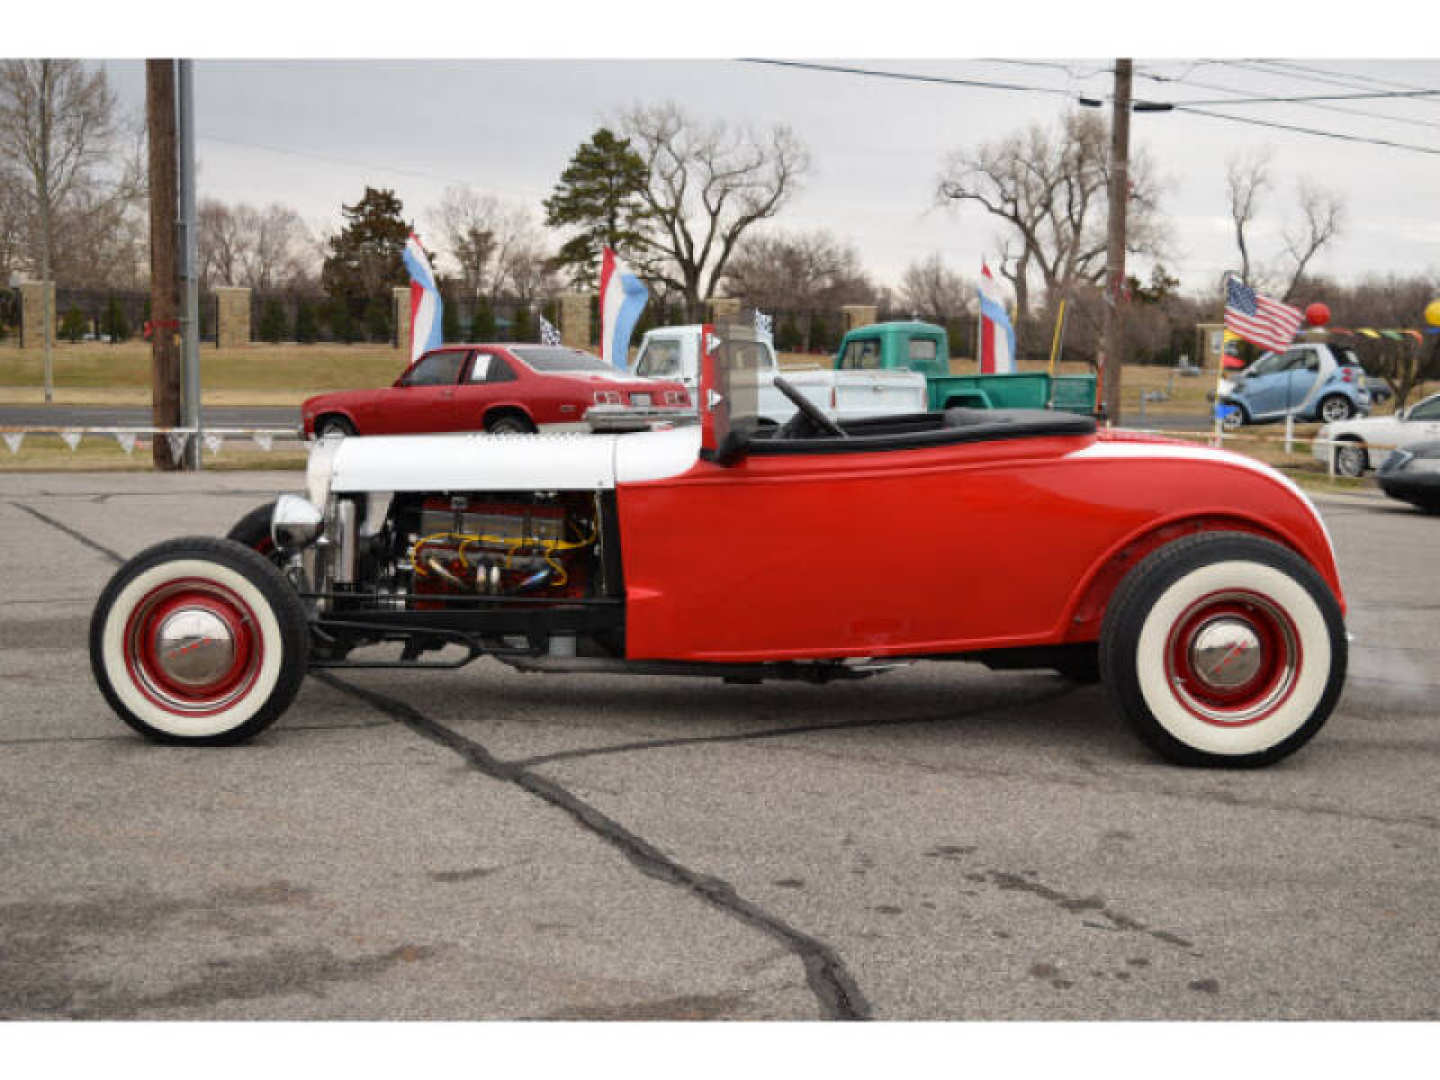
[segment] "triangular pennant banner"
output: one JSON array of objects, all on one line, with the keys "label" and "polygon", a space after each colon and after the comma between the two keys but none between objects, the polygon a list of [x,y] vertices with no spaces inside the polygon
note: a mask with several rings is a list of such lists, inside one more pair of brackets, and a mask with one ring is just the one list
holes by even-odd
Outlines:
[{"label": "triangular pennant banner", "polygon": [[69,429],[60,432],[60,437],[73,453],[82,439],[83,432],[81,430]]},{"label": "triangular pennant banner", "polygon": [[254,442],[259,446],[261,450],[268,452],[272,449],[273,443],[273,436],[268,433],[257,432],[253,436]]},{"label": "triangular pennant banner", "polygon": [[222,436],[216,433],[208,432],[203,435],[204,446],[213,454],[218,454],[224,440]]},{"label": "triangular pennant banner", "polygon": [[24,432],[8,432],[3,434],[4,440],[11,453],[14,454],[18,453],[24,437]]},{"label": "triangular pennant banner", "polygon": [[117,432],[115,436],[122,450],[128,455],[133,452],[136,442],[136,434],[132,432]]},{"label": "triangular pennant banner", "polygon": [[172,461],[180,461],[183,457],[186,446],[190,437],[189,433],[183,432],[169,432],[167,435]]}]

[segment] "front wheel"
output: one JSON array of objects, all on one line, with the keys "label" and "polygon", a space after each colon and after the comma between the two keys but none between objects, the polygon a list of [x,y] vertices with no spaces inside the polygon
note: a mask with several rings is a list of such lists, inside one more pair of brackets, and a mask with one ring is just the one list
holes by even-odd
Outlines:
[{"label": "front wheel", "polygon": [[1350,400],[1342,395],[1333,394],[1324,398],[1320,403],[1319,414],[1322,420],[1327,423],[1333,423],[1349,419],[1355,412],[1354,406]]},{"label": "front wheel", "polygon": [[484,427],[485,432],[492,434],[525,434],[534,432],[534,427],[523,417],[513,414],[503,414],[489,420]]},{"label": "front wheel", "polygon": [[189,745],[230,744],[249,738],[271,725],[289,705],[301,685],[308,663],[308,621],[301,600],[273,565],[259,553],[228,539],[195,537],[163,542],[142,552],[120,568],[102,592],[91,621],[89,642],[92,671],[104,698],[125,723],[154,741]]},{"label": "front wheel", "polygon": [[348,437],[356,435],[358,431],[353,424],[343,417],[331,415],[323,417],[315,423],[315,431],[317,439],[333,436]]},{"label": "front wheel", "polygon": [[1222,413],[1221,422],[1223,430],[1232,431],[1237,430],[1248,423],[1248,414],[1242,405],[1232,405]]},{"label": "front wheel", "polygon": [[1335,448],[1335,471],[1338,475],[1351,478],[1357,478],[1363,475],[1368,463],[1368,455],[1365,445],[1360,442],[1347,442]]},{"label": "front wheel", "polygon": [[1319,731],[1339,698],[1347,665],[1347,641],[1338,602],[1321,576],[1299,556],[1271,541],[1241,533],[1208,533],[1181,539],[1149,555],[1125,578],[1108,605],[1101,635],[1100,665],[1109,696],[1141,739],[1163,756],[1180,764],[1252,767],[1270,764],[1297,750]]}]

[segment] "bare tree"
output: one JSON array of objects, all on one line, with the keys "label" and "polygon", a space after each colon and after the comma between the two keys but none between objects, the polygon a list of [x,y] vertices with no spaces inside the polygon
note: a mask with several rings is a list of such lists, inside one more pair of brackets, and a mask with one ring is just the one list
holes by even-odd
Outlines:
[{"label": "bare tree", "polygon": [[872,301],[876,291],[862,270],[858,249],[823,229],[801,233],[777,232],[747,236],[738,243],[726,269],[725,280],[728,292],[762,309],[796,312],[832,308],[845,304]]},{"label": "bare tree", "polygon": [[105,163],[116,135],[115,102],[103,70],[88,71],[80,61],[57,59],[0,61],[0,161],[19,180],[28,215],[33,222],[32,259],[41,279],[50,279],[56,260],[57,218],[73,201],[96,182],[96,171]]},{"label": "bare tree", "polygon": [[243,203],[233,207],[213,198],[201,200],[197,212],[197,245],[202,284],[207,288],[215,286],[243,286],[259,290],[292,287],[312,276],[316,259],[314,239],[294,209],[276,202],[260,210]]},{"label": "bare tree", "polygon": [[976,295],[976,284],[945,265],[940,253],[936,252],[924,259],[910,264],[903,273],[900,288],[900,303],[913,313],[943,322],[964,318],[972,313],[971,299]]},{"label": "bare tree", "polygon": [[440,203],[427,211],[427,220],[439,235],[441,248],[458,269],[461,289],[469,296],[488,295],[493,302],[505,290],[518,291],[517,278],[524,278],[527,288],[535,285],[537,271],[531,264],[534,254],[544,246],[544,238],[529,210],[466,186],[451,186],[445,190]]},{"label": "bare tree", "polygon": [[1227,186],[1231,216],[1241,260],[1241,279],[1247,282],[1252,281],[1252,268],[1246,232],[1255,219],[1260,195],[1269,185],[1271,150],[1266,147],[1259,150],[1233,156],[1227,163]]},{"label": "bare tree", "polygon": [[1297,198],[1301,220],[1286,228],[1283,235],[1285,250],[1293,263],[1288,284],[1281,295],[1285,303],[1293,300],[1307,268],[1314,256],[1342,231],[1345,208],[1344,199],[1338,192],[1320,187],[1303,178],[1297,184]]},{"label": "bare tree", "polygon": [[661,280],[684,299],[693,317],[698,314],[704,298],[715,293],[739,239],[757,223],[775,216],[793,195],[809,166],[808,150],[788,126],[778,125],[763,137],[745,129],[730,129],[721,121],[701,123],[672,103],[649,107],[636,106],[624,114],[618,126],[647,165],[648,180],[641,197],[648,210],[638,269],[647,276]]},{"label": "bare tree", "polygon": [[207,198],[200,200],[197,210],[197,260],[199,264],[201,286],[207,290],[217,286],[235,286],[240,283],[241,243],[235,211],[219,200]]},{"label": "bare tree", "polygon": [[[940,201],[973,202],[1008,225],[1010,233],[1002,240],[1000,270],[1014,288],[1021,322],[1029,311],[1029,286],[1032,273],[1039,273],[1049,309],[1079,284],[1100,282],[1105,275],[1109,158],[1108,124],[1097,114],[1072,112],[1054,130],[1037,125],[992,144],[952,152],[944,165],[936,188]],[[1157,256],[1164,251],[1168,231],[1158,209],[1162,187],[1143,148],[1131,154],[1129,168],[1130,183],[1126,248],[1132,254]]]}]

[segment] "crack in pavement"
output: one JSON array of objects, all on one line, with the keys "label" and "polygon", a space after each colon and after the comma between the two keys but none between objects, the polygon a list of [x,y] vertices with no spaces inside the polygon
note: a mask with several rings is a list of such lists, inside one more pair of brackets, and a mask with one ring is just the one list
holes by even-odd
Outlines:
[{"label": "crack in pavement", "polygon": [[10,500],[10,505],[26,512],[43,522],[74,538],[85,546],[99,553],[117,564],[122,564],[126,561],[125,557],[98,543],[88,536],[21,502]]},{"label": "crack in pavement", "polygon": [[1062,698],[1078,690],[1080,686],[1067,686],[1059,690],[1045,693],[1020,703],[1010,702],[984,705],[964,710],[953,710],[931,715],[818,723],[721,735],[677,737],[633,742],[549,753],[511,761],[512,766],[523,768],[560,761],[596,756],[707,744],[734,743],[819,732],[877,728],[929,723],[982,716],[993,711],[1042,704]]},{"label": "crack in pavement", "polygon": [[691,892],[735,918],[777,940],[802,961],[809,987],[830,1019],[867,1020],[873,1011],[840,957],[830,946],[796,929],[739,895],[729,882],[687,868],[559,784],[530,770],[522,763],[501,761],[477,742],[429,718],[406,703],[344,681],[327,672],[313,672],[312,677],[353,696],[428,739],[450,749],[483,775],[517,786],[562,811],[626,856],[643,874]]}]

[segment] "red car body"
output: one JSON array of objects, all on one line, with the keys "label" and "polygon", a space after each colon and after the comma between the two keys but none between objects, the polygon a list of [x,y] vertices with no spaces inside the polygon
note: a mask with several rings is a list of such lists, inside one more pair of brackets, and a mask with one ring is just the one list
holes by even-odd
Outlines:
[{"label": "red car body", "polygon": [[685,407],[690,399],[680,382],[633,377],[616,372],[590,353],[565,347],[523,344],[456,344],[427,352],[403,372],[390,388],[330,392],[307,399],[301,407],[305,436],[313,437],[329,428],[360,435],[431,433],[458,431],[585,431],[584,415],[592,406]]}]

